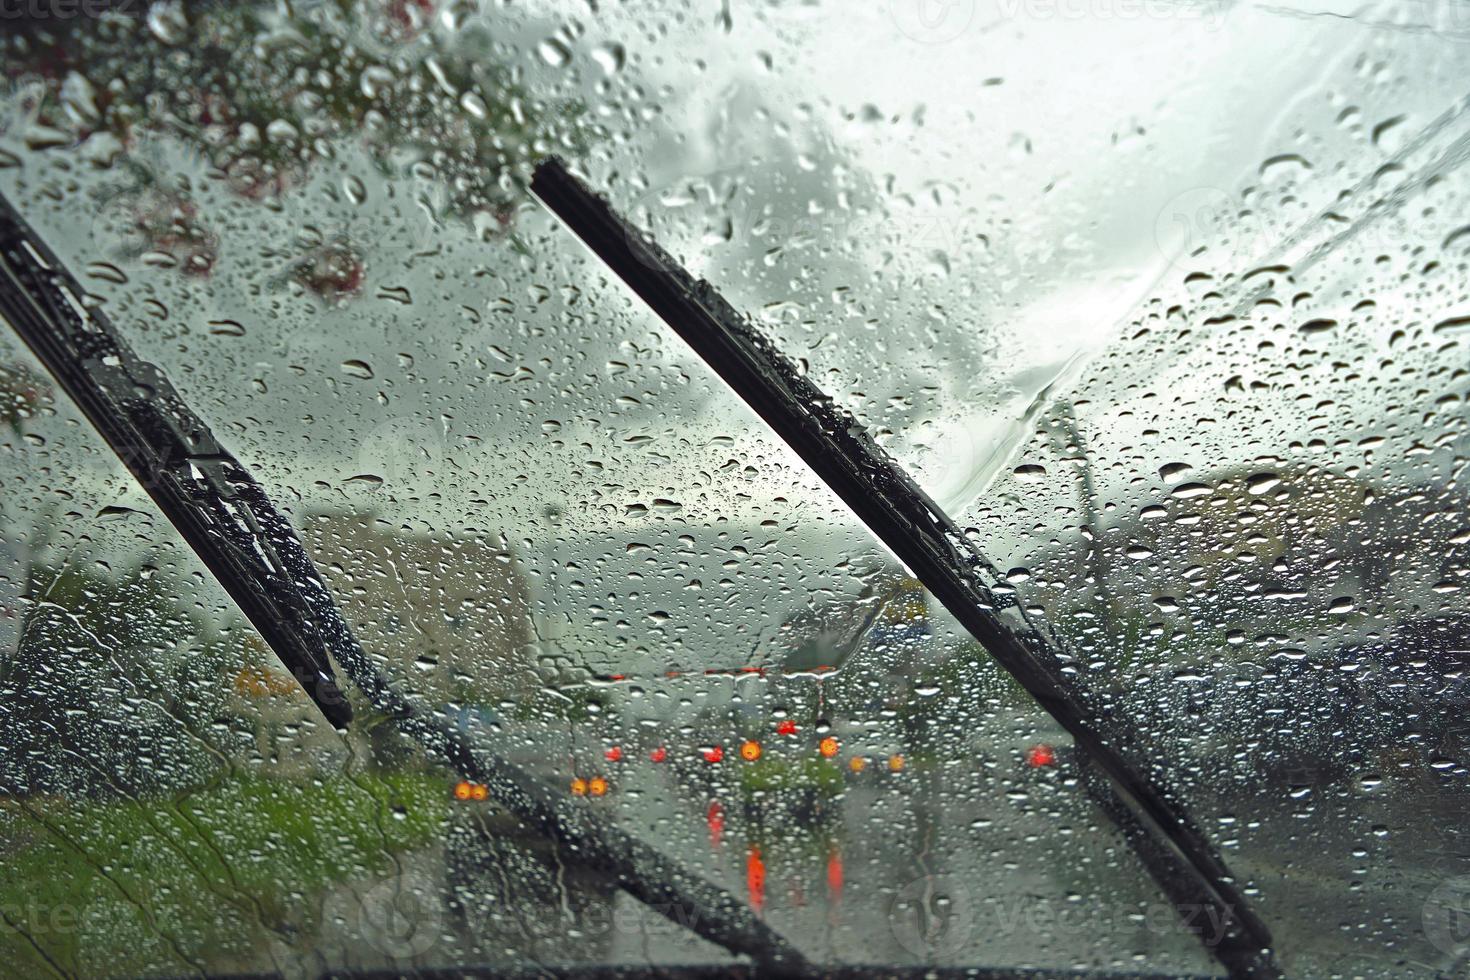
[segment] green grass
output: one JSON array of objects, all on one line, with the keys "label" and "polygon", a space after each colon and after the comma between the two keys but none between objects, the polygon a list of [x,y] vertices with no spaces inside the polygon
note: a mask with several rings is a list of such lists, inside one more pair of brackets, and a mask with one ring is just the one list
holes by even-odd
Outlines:
[{"label": "green grass", "polygon": [[322,897],[334,883],[384,868],[393,853],[416,849],[438,836],[448,808],[444,777],[423,773],[365,774],[301,783],[234,775],[175,798],[99,802],[9,801],[0,812],[0,856],[6,871],[0,882],[0,958],[8,975],[45,976],[60,972],[82,976],[169,974],[246,968],[250,956],[274,937],[285,942],[313,932],[322,913]]}]

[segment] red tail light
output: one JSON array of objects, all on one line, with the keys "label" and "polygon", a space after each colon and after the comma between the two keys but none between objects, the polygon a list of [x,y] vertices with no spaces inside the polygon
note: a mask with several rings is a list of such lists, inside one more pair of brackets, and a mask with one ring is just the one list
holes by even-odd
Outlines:
[{"label": "red tail light", "polygon": [[799,729],[793,719],[784,719],[779,722],[776,727],[777,735],[788,736],[796,735]]},{"label": "red tail light", "polygon": [[702,749],[703,758],[710,763],[718,763],[722,761],[723,757],[723,749],[719,744]]},{"label": "red tail light", "polygon": [[1031,747],[1026,754],[1026,763],[1033,768],[1038,768],[1052,766],[1056,764],[1056,754],[1054,749],[1049,745],[1042,743]]},{"label": "red tail light", "polygon": [[659,746],[652,750],[649,755],[650,760],[655,763],[661,763],[665,761],[667,757],[667,751],[665,747]]},{"label": "red tail light", "polygon": [[605,757],[609,762],[620,762],[623,756],[621,747],[615,745],[608,748],[605,752]]}]

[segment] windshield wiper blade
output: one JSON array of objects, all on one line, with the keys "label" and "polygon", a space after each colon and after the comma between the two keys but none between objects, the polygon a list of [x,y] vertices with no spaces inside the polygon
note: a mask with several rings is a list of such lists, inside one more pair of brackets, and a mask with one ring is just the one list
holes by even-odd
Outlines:
[{"label": "windshield wiper blade", "polygon": [[5,199],[0,196],[0,312],[91,423],[202,560],[328,721],[340,730],[349,723],[353,714],[339,687],[327,652],[329,631],[346,629],[319,578],[302,574],[305,555],[288,524],[270,504],[260,486],[190,409],[156,366],[138,357],[91,301],[83,289]]},{"label": "windshield wiper blade", "polygon": [[486,786],[490,798],[532,830],[556,842],[568,858],[603,875],[665,917],[768,970],[790,975],[814,972],[803,956],[734,894],[693,872],[642,840],[554,793],[530,774],[401,695],[356,640],[301,541],[247,469],[222,447],[157,366],[138,358],[69,271],[0,194],[0,312],[96,428],[305,689],[330,723],[342,729],[352,716],[332,672],[331,659],[365,695],[375,710],[394,719],[400,731],[457,773]]},{"label": "windshield wiper blade", "polygon": [[[1141,827],[1158,846],[1138,849],[1146,867],[1181,910],[1177,897],[1188,895],[1206,904],[1226,929],[1218,944],[1206,947],[1237,977],[1278,977],[1269,930],[1250,908],[1228,868],[1181,806],[1165,792],[1163,772],[1134,760],[1149,758],[1128,724],[1085,691],[1070,674],[1076,663],[1054,648],[1032,625],[977,547],[849,413],[842,409],[706,281],[694,279],[675,259],[629,223],[552,156],[537,166],[530,189],[773,429],[1011,675],[1057,720],[1103,772],[1137,823],[1122,829],[1132,843]],[[1179,861],[1160,860],[1160,854],[1177,854]],[[1165,876],[1183,872],[1187,879],[1171,880]]]}]

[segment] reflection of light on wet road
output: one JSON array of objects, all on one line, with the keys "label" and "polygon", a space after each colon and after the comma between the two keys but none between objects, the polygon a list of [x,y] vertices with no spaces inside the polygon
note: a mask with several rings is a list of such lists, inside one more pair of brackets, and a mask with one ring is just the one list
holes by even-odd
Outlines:
[{"label": "reflection of light on wet road", "polygon": [[844,880],[844,871],[840,852],[835,846],[828,855],[827,870],[828,899],[831,904],[836,905],[841,899]]},{"label": "reflection of light on wet road", "polygon": [[722,843],[725,821],[724,809],[720,801],[713,801],[709,804],[706,814],[706,820],[709,831],[710,844],[712,849],[718,850]]},{"label": "reflection of light on wet road", "polygon": [[763,913],[765,904],[766,874],[766,868],[761,853],[759,845],[752,844],[749,849],[746,865],[746,882],[752,908],[759,914]]}]

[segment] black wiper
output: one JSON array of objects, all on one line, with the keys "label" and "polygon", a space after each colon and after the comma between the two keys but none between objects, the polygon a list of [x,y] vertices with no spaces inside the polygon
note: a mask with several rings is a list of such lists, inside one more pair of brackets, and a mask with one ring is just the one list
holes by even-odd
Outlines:
[{"label": "black wiper", "polygon": [[259,484],[216,440],[155,365],[138,358],[99,311],[89,308],[87,294],[5,200],[0,197],[0,311],[174,525],[331,724],[343,729],[353,717],[327,655],[331,638],[347,629],[292,529],[269,502]]},{"label": "black wiper", "polygon": [[[1130,726],[1073,679],[1076,661],[1054,648],[1031,624],[974,543],[872,439],[863,426],[806,377],[769,339],[746,320],[705,280],[696,281],[681,265],[573,176],[559,160],[551,157],[536,169],[530,189],[620,278],[634,290],[802,459],[1048,713],[1070,732],[1078,745],[1100,768],[1132,818],[1123,832],[1178,909],[1200,902],[1226,927],[1224,937],[1209,950],[1237,977],[1278,977],[1268,928],[1251,911],[1232,874],[1185,811],[1165,791],[1163,773],[1133,761],[1148,758]],[[1142,832],[1154,846],[1139,848]]]},{"label": "black wiper", "polygon": [[463,777],[486,785],[490,798],[534,831],[558,843],[569,859],[600,873],[665,917],[766,968],[790,974],[812,970],[801,954],[735,896],[572,801],[559,798],[529,774],[403,698],[357,642],[297,535],[247,470],[221,446],[156,366],[138,358],[61,262],[34,233],[4,197],[0,195],[0,312],[104,438],[254,625],[332,724],[342,728],[352,716],[332,673],[332,660],[364,694],[375,710],[393,718],[402,732]]}]

